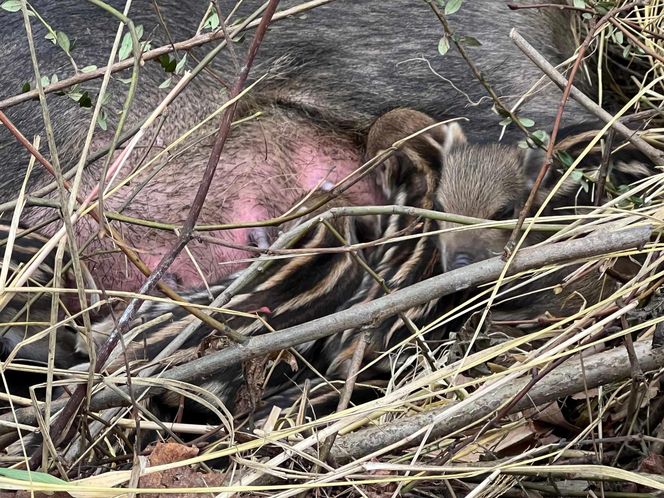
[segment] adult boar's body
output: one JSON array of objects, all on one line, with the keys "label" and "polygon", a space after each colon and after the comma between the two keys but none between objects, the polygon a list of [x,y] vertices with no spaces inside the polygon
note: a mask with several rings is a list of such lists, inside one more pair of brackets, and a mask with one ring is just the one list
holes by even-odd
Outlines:
[{"label": "adult boar's body", "polygon": [[[274,22],[261,46],[251,78],[269,75],[254,91],[244,112],[261,111],[261,116],[235,128],[226,146],[199,222],[212,223],[253,221],[279,215],[322,181],[336,182],[357,167],[362,156],[362,132],[373,119],[393,107],[408,106],[425,112],[437,119],[456,114],[471,119],[464,128],[470,139],[495,140],[499,137],[498,116],[491,112],[492,103],[454,49],[443,57],[436,51],[443,29],[424,1],[338,1]],[[450,19],[457,34],[477,38],[483,45],[468,50],[498,94],[512,104],[541,76],[513,46],[507,35],[514,26],[555,64],[572,51],[567,19],[559,9],[510,11],[503,2],[488,0],[467,1]],[[212,125],[207,125],[184,145],[164,156],[108,199],[104,208],[140,218],[178,224],[184,220],[210,154]],[[235,55],[226,50],[209,70],[198,76],[171,106],[153,144],[150,132],[134,155],[123,175],[138,165],[147,145],[152,144],[151,158],[224,102],[227,84],[233,82],[251,37],[249,33],[244,40],[233,44]],[[118,21],[102,9],[85,2],[36,0],[30,4],[54,30],[66,33],[72,43],[71,56],[79,67],[105,65]],[[208,5],[198,0],[135,0],[128,14],[154,47],[193,36]],[[187,287],[199,286],[203,279],[215,281],[236,270],[249,253],[238,248],[194,242],[171,266],[173,281]],[[34,80],[21,13],[0,13],[0,56],[4,69],[0,74],[0,98],[19,93],[23,83]],[[91,114],[67,96],[49,94],[48,101],[61,164],[66,171],[77,163]],[[87,246],[91,271],[105,288],[136,289],[142,277],[115,249],[108,236]],[[0,202],[16,198],[30,158],[4,127],[0,131]],[[145,118],[169,90],[158,88],[168,76],[157,62],[150,61],[141,68],[139,88],[130,112],[130,126]],[[172,233],[130,224],[117,224],[120,233],[152,268],[176,239]],[[73,66],[62,49],[45,39],[46,27],[31,17],[41,74],[61,79],[73,75]],[[109,123],[108,131],[96,130],[92,150],[101,150],[109,141],[127,90],[127,71],[115,75],[104,107]],[[35,101],[4,109],[24,136],[45,135],[40,105]],[[548,88],[526,103],[521,113],[545,127],[555,113],[560,92]],[[212,233],[222,241],[242,246],[273,237],[273,229],[257,236],[255,229],[237,229]],[[380,203],[383,199],[372,178],[365,178],[349,193],[353,203]],[[30,226],[57,214],[54,210],[33,207],[25,210],[22,221]],[[31,192],[53,180],[39,165],[29,178]],[[83,190],[86,194],[98,181],[102,160],[87,169]],[[87,218],[76,225],[81,243],[96,233],[96,224]],[[262,2],[250,0],[243,3],[233,19],[246,16]],[[82,85],[95,99],[99,80]],[[235,1],[220,1],[222,14],[230,13]],[[284,0],[279,6],[282,10],[298,3]],[[51,223],[42,232],[53,232],[59,223]],[[123,2],[111,1],[112,5],[122,11]],[[194,52],[199,55],[210,49],[209,45]]]}]

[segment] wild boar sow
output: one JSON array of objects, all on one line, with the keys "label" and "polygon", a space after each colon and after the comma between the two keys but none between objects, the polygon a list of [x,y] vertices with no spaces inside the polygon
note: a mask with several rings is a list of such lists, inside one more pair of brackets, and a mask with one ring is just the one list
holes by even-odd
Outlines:
[{"label": "wild boar sow", "polygon": [[[376,117],[396,107],[409,106],[438,119],[451,115],[468,116],[464,129],[469,139],[496,140],[500,134],[499,117],[491,112],[491,104],[463,61],[453,50],[443,57],[436,50],[443,29],[425,2],[338,1],[273,22],[259,51],[250,80],[265,76],[246,100],[238,117],[261,114],[233,128],[199,220],[203,224],[256,221],[280,215],[322,182],[337,182],[361,164],[364,131]],[[251,31],[221,54],[209,69],[198,75],[170,107],[162,124],[151,128],[114,182],[117,186],[133,169],[143,166],[138,175],[107,198],[105,210],[143,219],[181,224],[187,214],[211,150],[213,125],[209,123],[152,163],[146,163],[225,102],[226,93],[244,59]],[[551,61],[558,64],[571,50],[565,15],[556,9],[510,11],[502,1],[473,0],[449,18],[457,34],[475,37],[483,46],[467,49],[496,91],[512,104],[541,77],[509,41],[508,33],[514,26]],[[88,65],[105,66],[119,21],[107,12],[86,2],[37,0],[30,3],[44,21],[30,17],[42,76],[63,80]],[[216,282],[238,269],[250,254],[241,246],[266,244],[277,231],[240,228],[211,233],[226,245],[193,242],[170,269],[172,281],[186,288],[201,286],[203,279]],[[152,48],[193,37],[208,5],[201,1],[136,0],[128,14]],[[80,243],[94,239],[84,250],[93,275],[104,288],[136,289],[143,277],[123,258],[110,238],[96,239],[97,225],[87,217],[75,224]],[[0,74],[0,98],[16,95],[27,81],[34,87],[34,75],[21,13],[0,12],[0,56],[4,69]],[[66,171],[77,163],[92,113],[68,96],[51,93],[47,97],[60,163]],[[0,203],[14,199],[24,178],[30,155],[4,126],[0,130]],[[130,111],[128,129],[140,123],[169,91],[161,85],[169,76],[158,62],[148,61],[140,69],[138,90]],[[133,224],[112,222],[152,269],[176,239],[174,233]],[[129,70],[114,75],[103,106],[108,130],[97,129],[92,143],[93,153],[108,146],[126,95]],[[34,101],[2,109],[28,140],[38,134],[46,138],[40,105]],[[555,114],[559,91],[550,87],[535,93],[520,112],[545,127]],[[355,204],[384,203],[384,193],[369,176],[352,187],[347,197]],[[29,227],[51,219],[55,221],[41,229],[46,235],[58,229],[57,209],[27,207],[20,220]],[[105,159],[100,159],[86,169],[82,193],[87,194],[99,180]],[[49,174],[38,164],[30,175],[29,190],[34,193],[53,181]],[[68,36],[70,57],[47,37],[46,25]],[[243,19],[263,2],[244,1],[230,21]],[[76,91],[87,91],[94,103],[100,82],[83,83]],[[207,45],[188,55],[188,67],[211,48]],[[230,14],[236,2],[219,1],[221,14]],[[280,11],[298,3],[283,0]],[[113,6],[121,11],[124,3],[111,0]],[[41,150],[50,158],[43,139]]]}]

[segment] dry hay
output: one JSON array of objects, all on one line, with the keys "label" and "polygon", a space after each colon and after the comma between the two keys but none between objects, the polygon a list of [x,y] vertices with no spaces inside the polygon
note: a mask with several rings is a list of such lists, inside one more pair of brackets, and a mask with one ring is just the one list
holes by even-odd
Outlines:
[{"label": "dry hay", "polygon": [[[236,421],[217,407],[222,424],[217,428],[202,424],[163,424],[148,412],[125,408],[87,416],[89,434],[79,432],[57,459],[47,452],[48,472],[69,476],[70,483],[39,473],[4,472],[0,488],[68,492],[75,496],[113,496],[121,485],[128,493],[151,487],[155,493],[243,493],[286,497],[312,490],[323,495],[395,496],[400,493],[415,496],[486,496],[538,494],[573,496],[642,496],[653,490],[664,490],[664,404],[660,376],[664,361],[662,351],[651,347],[654,341],[662,347],[661,287],[663,255],[658,236],[664,215],[664,178],[661,173],[620,191],[612,203],[575,217],[536,218],[534,222],[564,225],[549,242],[564,241],[592,227],[593,232],[651,224],[656,236],[640,250],[605,254],[586,263],[609,269],[617,256],[641,257],[642,269],[599,303],[580,307],[575,315],[526,324],[493,322],[486,306],[500,300],[498,290],[505,277],[486,287],[475,301],[463,303],[419,330],[423,336],[452,322],[455,317],[473,308],[478,313],[446,341],[432,346],[436,363],[428,362],[416,343],[396,344],[386,353],[395,369],[380,398],[313,420],[306,420],[303,408],[315,393],[305,390],[292,408],[274,413],[261,427],[250,431],[245,421]],[[664,101],[663,1],[652,1],[622,13],[597,36],[586,65],[600,74],[599,100],[625,115],[661,108]],[[3,464],[20,466],[31,452],[29,434],[45,424],[40,419],[36,425],[21,425],[22,438],[10,446],[19,457],[4,457]],[[154,377],[132,378],[133,386],[158,385],[198,400],[198,387]],[[643,136],[653,145],[663,145],[658,112],[639,116],[637,124],[650,130]],[[159,438],[170,442],[138,449],[134,445],[139,419],[141,434],[160,429]],[[2,447],[16,438],[11,416],[4,416],[0,426]],[[88,381],[86,373],[56,372],[65,384]],[[323,441],[330,435],[337,435],[328,459],[319,459]],[[186,441],[212,432],[197,445],[173,443],[171,431]],[[35,402],[12,397],[13,411]],[[557,266],[527,273],[533,281]],[[106,385],[125,383],[124,376],[106,377]],[[631,362],[623,343],[632,344],[636,355]],[[221,461],[226,473],[206,472]],[[43,290],[52,294],[60,291],[52,287]],[[128,297],[111,291],[108,296]],[[581,21],[580,39],[585,35]]]}]

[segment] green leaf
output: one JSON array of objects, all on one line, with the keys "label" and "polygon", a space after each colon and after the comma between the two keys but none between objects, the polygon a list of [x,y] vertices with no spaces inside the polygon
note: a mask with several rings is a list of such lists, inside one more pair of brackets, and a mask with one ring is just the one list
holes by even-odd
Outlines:
[{"label": "green leaf", "polygon": [[217,12],[212,12],[212,13],[207,19],[204,24],[204,29],[209,29],[213,30],[218,28],[220,25],[219,18]]},{"label": "green leaf", "polygon": [[4,10],[8,12],[17,12],[21,10],[21,4],[20,0],[7,0],[1,4],[0,5],[0,9]]},{"label": "green leaf", "polygon": [[574,158],[567,152],[562,150],[557,152],[557,156],[565,168],[569,168],[573,163],[574,162]]},{"label": "green leaf", "polygon": [[527,118],[518,118],[521,125],[527,128],[534,126],[535,122],[531,119]]},{"label": "green leaf", "polygon": [[512,121],[511,117],[508,117],[499,122],[500,127],[501,126],[507,126],[511,124],[512,122]]},{"label": "green leaf", "polygon": [[628,42],[628,44],[626,44],[623,50],[622,57],[626,59],[627,58],[628,58],[631,51],[631,46]]},{"label": "green leaf", "polygon": [[63,32],[60,31],[56,32],[56,39],[58,46],[59,46],[63,49],[65,53],[69,55],[71,46],[70,43],[68,36]]},{"label": "green leaf", "polygon": [[22,85],[21,90],[22,91],[20,92],[25,93],[31,90],[31,86],[30,82],[26,82]]},{"label": "green leaf", "polygon": [[481,42],[476,38],[471,36],[465,36],[461,38],[461,43],[468,47],[477,47],[482,46]]},{"label": "green leaf", "polygon": [[79,106],[83,108],[88,108],[92,107],[92,100],[87,91],[84,91],[78,100]]},{"label": "green leaf", "polygon": [[41,80],[41,84],[43,88],[44,87],[50,84],[50,80],[48,76],[42,76],[40,82]]},{"label": "green leaf", "polygon": [[179,75],[182,74],[186,65],[187,59],[187,54],[185,53],[177,64],[175,69],[175,73]]},{"label": "green leaf", "polygon": [[56,40],[57,34],[54,32],[50,31],[45,35],[45,39],[51,41],[53,44],[57,44],[57,38]]},{"label": "green leaf", "polygon": [[583,0],[574,0],[573,5],[577,8],[587,8],[586,2]]},{"label": "green leaf", "polygon": [[100,128],[104,131],[107,131],[108,127],[106,114],[104,112],[100,112],[97,119],[97,123]]},{"label": "green leaf", "polygon": [[[132,52],[133,46],[132,40],[131,33],[128,32],[124,34],[120,47],[118,54],[118,60],[121,61],[129,57]],[[143,35],[144,29],[142,25],[136,25],[135,28],[136,35],[138,40],[140,41]]]},{"label": "green leaf", "polygon": [[570,174],[570,178],[575,181],[577,182],[581,182],[583,178],[583,174],[581,171],[575,170]]},{"label": "green leaf", "polygon": [[444,14],[447,16],[455,13],[460,9],[461,5],[463,2],[463,0],[448,0],[445,6]]},{"label": "green leaf", "polygon": [[614,42],[619,45],[623,45],[624,41],[623,33],[619,30],[615,30],[612,35]]},{"label": "green leaf", "polygon": [[0,468],[0,476],[27,482],[33,482],[49,484],[67,485],[68,483],[54,476],[45,473],[32,471],[30,472],[18,469],[14,469]]},{"label": "green leaf", "polygon": [[170,58],[169,54],[162,54],[158,59],[159,62],[163,69],[168,73],[174,73],[177,64],[175,59]]},{"label": "green leaf", "polygon": [[598,14],[604,15],[608,13],[610,9],[614,7],[616,5],[612,2],[599,2],[595,5],[595,9]]},{"label": "green leaf", "polygon": [[438,44],[438,50],[439,54],[444,56],[448,51],[450,47],[449,40],[446,36],[441,38]]},{"label": "green leaf", "polygon": [[131,53],[132,49],[132,41],[130,33],[125,33],[122,40],[118,53],[118,60],[121,61],[129,57]]},{"label": "green leaf", "polygon": [[168,78],[160,84],[158,88],[161,89],[169,88],[171,84],[172,80],[172,78]]},{"label": "green leaf", "polygon": [[534,139],[539,141],[540,144],[545,145],[549,143],[549,135],[543,130],[537,130],[532,133],[532,135]]},{"label": "green leaf", "polygon": [[97,70],[97,66],[95,65],[90,65],[83,67],[80,71],[83,73],[88,73]]}]

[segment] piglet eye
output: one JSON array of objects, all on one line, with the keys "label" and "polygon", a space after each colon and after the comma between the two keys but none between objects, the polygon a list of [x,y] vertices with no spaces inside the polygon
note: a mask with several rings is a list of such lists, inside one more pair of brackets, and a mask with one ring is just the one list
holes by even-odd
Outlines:
[{"label": "piglet eye", "polygon": [[499,221],[512,219],[516,218],[516,206],[513,204],[509,204],[504,206],[496,212],[492,219]]}]

